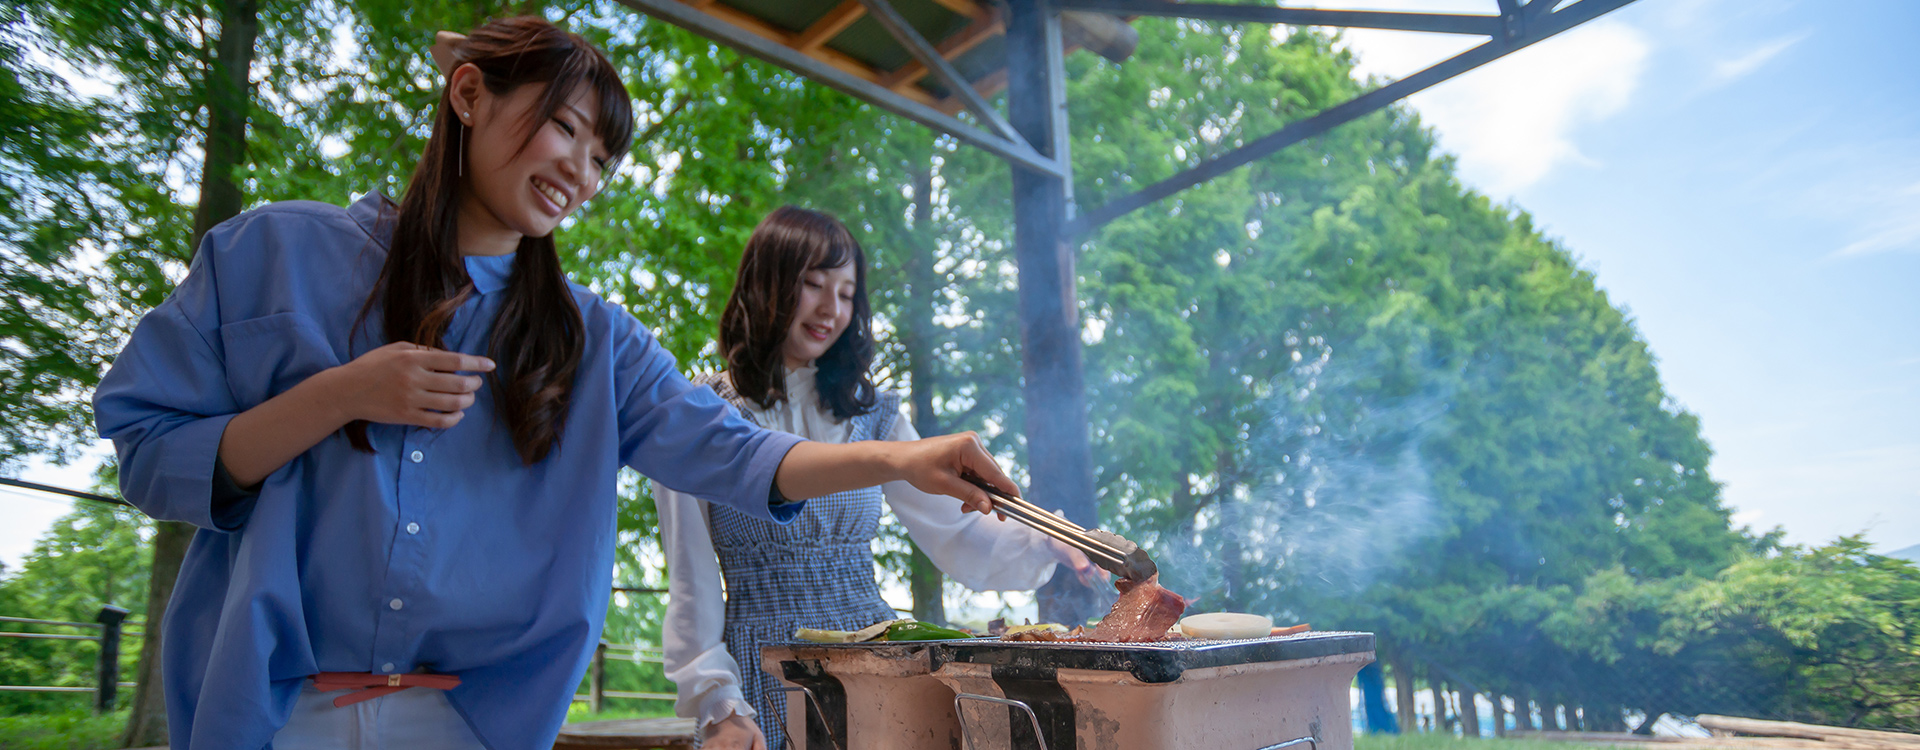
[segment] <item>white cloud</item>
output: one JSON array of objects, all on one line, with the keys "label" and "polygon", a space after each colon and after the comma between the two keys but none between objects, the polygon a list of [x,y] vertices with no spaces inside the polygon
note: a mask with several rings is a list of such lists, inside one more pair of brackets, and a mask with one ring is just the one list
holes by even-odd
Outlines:
[{"label": "white cloud", "polygon": [[[1507,196],[1538,181],[1564,163],[1598,166],[1578,149],[1574,136],[1581,127],[1605,120],[1625,108],[1638,88],[1652,47],[1644,33],[1623,23],[1602,19],[1512,54],[1413,97],[1408,101],[1438,133],[1444,147],[1459,155],[1463,179],[1494,196]],[[1359,59],[1358,74],[1398,78],[1474,46],[1478,38],[1353,29],[1345,38]],[[1406,3],[1408,9],[1430,10],[1427,3]]]},{"label": "white cloud", "polygon": [[1868,236],[1843,246],[1831,255],[1837,258],[1861,256],[1892,252],[1920,252],[1920,200],[1916,200],[1906,207],[1905,215],[1891,218],[1874,228]]},{"label": "white cloud", "polygon": [[1713,65],[1710,82],[1716,85],[1724,84],[1741,78],[1756,70],[1770,60],[1807,37],[1807,32],[1797,35],[1778,39],[1767,43],[1747,53],[1734,58],[1718,61]]}]

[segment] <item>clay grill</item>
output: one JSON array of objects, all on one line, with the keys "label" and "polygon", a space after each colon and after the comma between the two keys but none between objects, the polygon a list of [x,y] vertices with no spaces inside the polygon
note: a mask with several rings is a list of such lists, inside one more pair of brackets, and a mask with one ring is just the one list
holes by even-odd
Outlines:
[{"label": "clay grill", "polygon": [[880,748],[962,748],[966,750],[1172,750],[1178,748],[1352,750],[1349,687],[1357,670],[1374,659],[1374,637],[1367,633],[1326,632],[1239,641],[1183,641],[1141,644],[1009,642],[989,640],[854,644],[783,643],[762,649],[763,668],[784,680],[787,694],[787,738],[769,737],[770,744],[805,750],[868,750]]}]

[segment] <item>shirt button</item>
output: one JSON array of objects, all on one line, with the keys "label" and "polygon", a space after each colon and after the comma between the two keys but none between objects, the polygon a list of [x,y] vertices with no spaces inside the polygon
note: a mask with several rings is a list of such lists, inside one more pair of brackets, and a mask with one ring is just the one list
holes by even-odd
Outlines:
[{"label": "shirt button", "polygon": [[395,667],[394,663],[386,663],[381,666],[381,671],[386,673],[390,673],[394,671]]},{"label": "shirt button", "polygon": [[418,523],[410,523],[405,527],[408,534],[418,534],[420,527]]},{"label": "shirt button", "polygon": [[416,450],[409,455],[410,460],[415,463],[421,463],[424,459],[424,452]]},{"label": "shirt button", "polygon": [[388,606],[393,610],[401,610],[404,605],[401,599],[395,598],[390,600]]}]

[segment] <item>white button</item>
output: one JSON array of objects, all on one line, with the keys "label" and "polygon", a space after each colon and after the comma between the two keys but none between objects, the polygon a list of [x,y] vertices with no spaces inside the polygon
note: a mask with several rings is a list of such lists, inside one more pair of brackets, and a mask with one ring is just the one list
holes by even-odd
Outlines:
[{"label": "white button", "polygon": [[386,663],[382,665],[381,670],[383,672],[390,673],[394,671],[395,665],[392,663]]},{"label": "white button", "polygon": [[418,523],[410,523],[405,527],[408,534],[418,534],[420,527]]},{"label": "white button", "polygon": [[424,459],[424,455],[422,451],[416,450],[409,455],[410,460],[415,463],[421,463]]},{"label": "white button", "polygon": [[395,598],[389,601],[389,608],[393,610],[398,610],[402,609],[404,605],[401,599]]}]

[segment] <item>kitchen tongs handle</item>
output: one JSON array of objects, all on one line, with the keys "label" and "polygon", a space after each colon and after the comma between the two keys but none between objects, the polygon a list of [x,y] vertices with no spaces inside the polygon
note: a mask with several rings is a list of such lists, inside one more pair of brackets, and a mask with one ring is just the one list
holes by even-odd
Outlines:
[{"label": "kitchen tongs handle", "polygon": [[1020,498],[1012,496],[976,477],[969,476],[968,480],[996,499],[996,509],[1013,517],[1051,537],[1059,540],[1088,554],[1110,560],[1112,564],[1100,564],[1109,570],[1123,570],[1125,566],[1125,555],[1110,546],[1087,537],[1086,529],[1062,517],[1049,512]]}]

